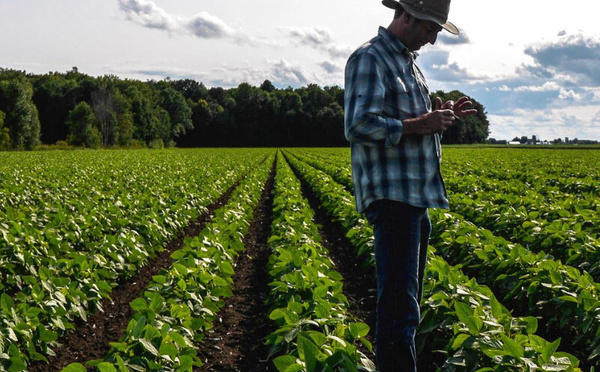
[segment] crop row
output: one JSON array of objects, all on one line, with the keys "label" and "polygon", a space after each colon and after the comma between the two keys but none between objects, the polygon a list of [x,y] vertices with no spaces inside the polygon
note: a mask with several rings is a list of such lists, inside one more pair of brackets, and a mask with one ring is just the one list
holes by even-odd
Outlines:
[{"label": "crop row", "polygon": [[[537,368],[544,370],[577,370],[578,360],[571,355],[557,352],[559,341],[549,342],[536,335],[537,319],[533,317],[514,318],[506,308],[502,306],[488,287],[479,285],[475,280],[467,277],[458,269],[449,265],[439,257],[431,256],[427,267],[422,322],[419,331],[422,337],[434,333],[425,344],[442,348],[446,354],[443,370],[460,370],[465,367],[472,368],[476,367],[500,370],[519,367],[523,370],[533,370]],[[365,237],[372,236],[370,229],[354,210],[348,193],[328,175],[318,171],[290,156],[291,163],[309,184],[321,200],[322,204],[343,227],[359,250],[364,250],[363,246]]]},{"label": "crop row", "polygon": [[591,275],[576,268],[564,264],[543,252],[533,253],[521,245],[512,243],[501,237],[494,236],[492,232],[477,226],[457,214],[440,211],[432,211],[433,229],[431,244],[437,249],[438,253],[450,261],[458,264],[467,272],[474,275],[481,281],[490,284],[496,294],[500,295],[503,302],[509,303],[514,313],[535,316],[542,320],[543,327],[542,332],[547,335],[561,336],[566,343],[573,346],[572,351],[589,363],[596,362],[600,353],[600,283],[595,282]]},{"label": "crop row", "polygon": [[277,165],[274,196],[274,217],[269,244],[273,252],[269,259],[268,271],[272,278],[271,287],[270,303],[273,308],[268,317],[276,323],[277,329],[267,339],[267,343],[271,345],[271,355],[280,355],[273,360],[278,370],[283,372],[304,371],[331,371],[339,369],[350,372],[361,368],[373,371],[374,365],[357,348],[357,343],[361,343],[371,350],[371,344],[364,338],[369,331],[369,327],[353,318],[348,311],[348,301],[343,292],[341,275],[336,271],[326,249],[321,243],[318,229],[313,221],[314,213],[307,200],[303,198],[299,181],[294,176],[285,160],[280,158]]},{"label": "crop row", "polygon": [[[101,371],[155,371],[174,370],[189,371],[202,364],[196,353],[199,344],[204,338],[205,332],[210,329],[219,309],[224,306],[224,298],[232,294],[231,289],[235,258],[244,250],[242,239],[246,233],[263,189],[273,160],[271,156],[241,182],[233,192],[227,204],[216,211],[212,220],[197,237],[185,239],[184,246],[170,255],[175,261],[171,267],[157,274],[140,297],[130,303],[135,312],[122,338],[117,342],[111,343],[112,347],[105,359],[88,362],[88,366],[96,366]],[[75,363],[67,367],[64,371],[86,371],[83,365]]]},{"label": "crop row", "polygon": [[[451,197],[453,208],[478,225],[492,226],[491,232],[465,221],[463,217],[455,213],[432,211],[435,229],[432,235],[432,243],[444,257],[458,263],[479,280],[493,285],[494,291],[502,296],[515,312],[540,317],[544,322],[543,334],[563,336],[567,342],[575,346],[572,350],[590,363],[597,359],[600,352],[599,301],[598,296],[600,285],[586,272],[564,264],[540,250],[544,247],[552,247],[551,253],[557,254],[568,262],[576,263],[592,272],[597,271],[597,241],[575,221],[568,221],[572,214],[555,204],[530,203],[531,212],[522,206],[516,210],[509,201],[525,203],[531,200],[527,195],[536,194],[539,201],[540,194],[530,190],[520,196],[510,193],[505,187],[498,193],[490,191],[478,192],[477,185],[483,183],[472,176],[465,176],[461,180],[451,177],[450,187],[463,186],[461,192],[471,192],[478,197],[474,201],[468,195],[453,193]],[[518,244],[514,244],[494,235],[494,233],[503,233],[536,248],[537,254]],[[572,205],[573,199],[565,198],[564,204],[568,204],[579,212],[590,213],[586,206]],[[528,220],[529,215],[537,218],[540,214],[559,219],[549,222],[538,218],[534,221]],[[335,178],[339,172],[329,171],[334,165],[319,166]],[[560,246],[574,247],[569,252]],[[317,159],[312,158],[309,164],[318,163]]]},{"label": "crop row", "polygon": [[[85,321],[88,313],[102,310],[100,301],[108,296],[118,281],[130,276],[160,250],[166,241],[191,219],[196,217],[246,170],[265,155],[257,153],[245,163],[235,153],[220,159],[201,154],[186,160],[186,152],[165,152],[160,162],[143,152],[98,152],[86,153],[74,152],[55,158],[49,155],[39,159],[25,157],[20,167],[8,167],[0,186],[5,204],[0,214],[0,270],[4,287],[0,296],[0,365],[7,370],[22,370],[29,362],[46,360],[45,355],[52,355],[59,337],[74,327],[73,322],[79,318]],[[208,166],[201,168],[190,162],[206,160]]]},{"label": "crop row", "polygon": [[[539,204],[535,207],[519,206],[506,202],[511,197],[481,194],[475,199],[463,194],[451,194],[452,209],[478,225],[490,229],[493,233],[522,244],[534,251],[545,251],[563,261],[586,270],[596,279],[600,279],[600,249],[600,239],[597,233],[598,229],[593,220],[587,220],[581,214],[565,212],[562,217],[542,217],[547,214],[544,204]],[[513,200],[519,198],[515,194]]]},{"label": "crop row", "polygon": [[585,198],[589,195],[600,195],[598,184],[600,174],[596,165],[600,159],[599,151],[579,150],[560,150],[506,149],[502,150],[491,148],[486,149],[478,148],[445,148],[442,169],[443,174],[473,175],[477,178],[490,179],[499,182],[506,181],[517,184],[521,183],[527,187],[549,195],[553,193],[571,194],[579,198]]}]

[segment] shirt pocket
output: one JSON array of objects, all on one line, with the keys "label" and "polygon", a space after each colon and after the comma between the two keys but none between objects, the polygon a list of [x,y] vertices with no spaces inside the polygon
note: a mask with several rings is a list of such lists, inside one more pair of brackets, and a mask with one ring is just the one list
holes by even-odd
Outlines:
[{"label": "shirt pocket", "polygon": [[409,84],[398,78],[388,84],[384,102],[384,113],[388,116],[399,119],[403,119],[412,116],[410,112],[410,102],[412,95],[413,95]]}]

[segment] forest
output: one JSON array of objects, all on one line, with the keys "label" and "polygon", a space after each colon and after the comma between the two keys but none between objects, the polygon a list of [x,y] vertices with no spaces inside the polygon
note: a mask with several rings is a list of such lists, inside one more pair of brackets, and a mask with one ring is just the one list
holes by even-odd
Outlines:
[{"label": "forest", "polygon": [[[233,88],[212,87],[208,88],[201,82],[191,79],[170,79],[142,81],[122,78],[112,75],[95,77],[79,72],[76,66],[66,72],[51,72],[42,75],[0,68],[0,150],[34,150],[40,146],[101,148],[230,147],[348,146],[343,134],[343,105],[344,89],[337,86],[321,87],[312,83],[305,87],[278,89],[267,79],[257,88],[245,82]],[[489,125],[484,106],[472,99],[479,114],[465,118],[456,126],[444,134],[442,142],[446,144],[468,144],[485,142],[489,133]],[[445,92],[437,90],[430,98],[456,99],[464,93],[457,91]]]}]

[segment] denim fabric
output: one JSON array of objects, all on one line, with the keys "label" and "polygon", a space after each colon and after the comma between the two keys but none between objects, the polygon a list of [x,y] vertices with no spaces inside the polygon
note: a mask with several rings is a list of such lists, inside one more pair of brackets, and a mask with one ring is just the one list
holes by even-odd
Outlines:
[{"label": "denim fabric", "polygon": [[420,303],[422,295],[422,285],[426,260],[428,242],[431,229],[431,225],[427,208],[418,208],[407,204],[389,200],[377,200],[366,209],[366,217],[374,228],[377,288],[376,350],[378,371],[383,372],[416,372],[416,363],[415,333],[420,319]]}]

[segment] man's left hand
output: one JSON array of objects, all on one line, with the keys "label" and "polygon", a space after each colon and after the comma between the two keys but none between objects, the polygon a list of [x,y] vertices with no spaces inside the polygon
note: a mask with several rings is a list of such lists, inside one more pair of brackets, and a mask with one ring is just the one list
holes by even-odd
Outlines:
[{"label": "man's left hand", "polygon": [[436,98],[436,109],[452,109],[456,118],[461,118],[470,115],[476,114],[477,110],[472,108],[473,103],[467,96],[463,96],[455,101],[449,100],[442,104],[442,99],[439,97]]}]

